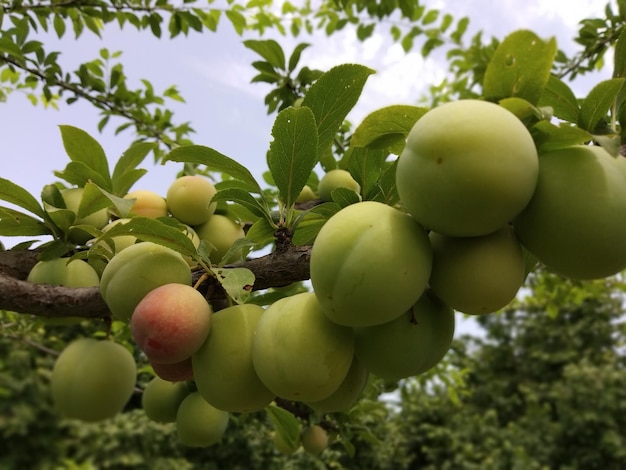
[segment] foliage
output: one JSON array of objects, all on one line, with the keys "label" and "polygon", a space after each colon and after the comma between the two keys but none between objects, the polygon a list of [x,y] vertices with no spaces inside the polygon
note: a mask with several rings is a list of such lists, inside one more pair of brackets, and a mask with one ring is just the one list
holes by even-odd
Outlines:
[{"label": "foliage", "polygon": [[[251,292],[262,273],[252,258],[268,248],[277,263],[287,250],[309,246],[325,222],[340,209],[362,200],[349,190],[334,190],[331,202],[306,206],[296,202],[304,185],[317,186],[317,170],[347,169],[361,187],[361,199],[398,205],[395,177],[397,158],[414,123],[435,103],[477,96],[497,103],[514,113],[530,131],[539,152],[594,142],[617,157],[626,131],[624,68],[626,61],[625,4],[607,5],[605,18],[582,20],[577,40],[582,50],[568,58],[552,38],[541,38],[529,30],[516,31],[501,39],[485,39],[480,31],[466,42],[468,20],[409,1],[325,0],[315,7],[287,2],[229,0],[225,6],[189,1],[177,5],[164,1],[35,2],[18,0],[0,2],[0,101],[16,90],[26,91],[32,103],[51,106],[85,100],[101,112],[100,130],[121,117],[118,133],[131,127],[138,140],[110,168],[104,149],[94,137],[75,127],[61,126],[61,135],[69,161],[37,198],[13,181],[1,178],[0,236],[46,236],[52,240],[36,247],[39,260],[68,255],[101,266],[111,258],[105,247],[115,235],[131,235],[172,248],[198,263],[198,283],[214,280],[206,294],[218,292],[227,303],[253,302],[262,305],[305,290],[306,276],[290,277],[296,263],[277,273],[270,261],[268,289]],[[132,349],[128,327],[109,319],[59,326],[23,313],[0,310],[0,433],[0,465],[9,468],[468,468],[619,468],[624,466],[624,423],[623,333],[620,278],[584,283],[559,278],[538,268],[528,279],[529,294],[499,314],[479,318],[487,336],[457,341],[444,362],[424,375],[396,385],[372,379],[359,403],[344,413],[319,416],[300,404],[279,401],[264,412],[233,417],[222,445],[203,450],[184,448],[175,439],[173,426],[149,423],[139,409],[141,389],[153,374],[144,357],[133,348],[140,370],[138,389],[124,413],[110,421],[89,425],[59,419],[49,399],[48,380],[54,357],[72,337],[111,335]],[[130,90],[118,52],[102,49],[99,56],[69,73],[60,66],[60,53],[45,50],[45,33],[78,38],[88,32],[98,35],[107,27],[133,28],[159,37],[215,31],[224,19],[240,36],[253,36],[243,44],[262,58],[251,65],[258,72],[253,80],[272,87],[264,100],[270,114],[276,113],[263,183],[256,180],[246,167],[208,146],[192,143],[190,123],[175,124],[167,100],[183,100],[174,85],[157,94],[149,80]],[[423,106],[399,105],[376,110],[355,126],[346,121],[373,70],[358,64],[343,64],[323,72],[299,64],[310,43],[301,42],[288,55],[276,40],[255,37],[269,30],[295,36],[323,29],[329,35],[351,25],[362,42],[384,24],[390,20],[389,35],[408,52],[420,41],[420,52],[425,58],[440,48],[447,53],[449,75],[442,83],[433,85]],[[147,170],[138,167],[152,151],[157,161],[181,163],[181,173],[202,173],[216,178],[218,211],[246,224],[246,236],[230,252],[245,249],[252,259],[236,264],[211,265],[209,244],[194,245],[176,220],[138,218],[107,231],[82,225],[98,242],[87,246],[73,244],[67,235],[78,219],[105,208],[117,217],[126,217],[132,202],[123,198]],[[302,427],[320,422],[336,438],[319,459],[300,451],[287,458],[270,443],[274,433],[293,446]],[[576,96],[567,81],[601,66],[609,51],[614,50],[614,78],[599,83],[585,96]],[[60,191],[68,186],[84,187],[84,196],[76,214],[65,206]],[[386,392],[400,390],[399,410],[380,398]],[[3,271],[0,286],[9,301],[9,284]],[[28,252],[34,242],[26,242],[11,252]]]}]

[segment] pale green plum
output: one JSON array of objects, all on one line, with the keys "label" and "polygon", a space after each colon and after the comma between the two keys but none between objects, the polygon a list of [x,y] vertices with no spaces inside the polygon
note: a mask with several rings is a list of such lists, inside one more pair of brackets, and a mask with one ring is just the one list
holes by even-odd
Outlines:
[{"label": "pale green plum", "polygon": [[[200,239],[209,242],[215,249],[209,255],[211,261],[216,264],[220,263],[225,255],[236,240],[246,237],[242,226],[225,215],[219,214],[213,214],[206,222],[195,227],[196,232]],[[241,254],[237,260],[241,260],[243,256]]]},{"label": "pale green plum", "polygon": [[178,437],[181,443],[187,446],[196,447],[207,447],[219,443],[227,428],[229,420],[229,413],[214,407],[205,401],[198,391],[191,393],[185,397],[178,408],[176,420],[176,425]]},{"label": "pale green plum", "polygon": [[523,245],[542,263],[553,271],[574,279],[596,279],[613,275],[626,268],[626,177],[626,159],[622,157],[613,157],[599,146],[575,146],[544,153],[540,158],[539,179],[536,190],[529,204],[514,221],[515,231]]},{"label": "pale green plum", "polygon": [[333,215],[321,229],[313,245],[310,261],[310,276],[315,294],[328,318],[337,324],[355,327],[376,325],[390,321],[407,311],[418,299],[426,287],[431,270],[432,250],[425,230],[410,216],[394,208],[379,202],[367,201],[350,205]]},{"label": "pale green plum", "polygon": [[405,147],[398,161],[396,180],[398,194],[406,210],[427,229],[450,236],[479,236],[494,232],[513,220],[529,202],[536,186],[538,173],[538,157],[532,136],[519,119],[509,111],[493,103],[477,100],[461,100],[444,104],[429,111],[417,121],[409,133]]},{"label": "pale green plum", "polygon": [[191,391],[189,385],[185,382],[172,382],[164,380],[159,377],[154,377],[146,386],[143,392],[141,401],[143,409],[149,419],[155,422],[164,423],[168,423],[175,422],[178,409],[183,400]]},{"label": "pale green plum", "polygon": [[74,288],[85,287],[97,287],[100,282],[99,276],[93,267],[83,260],[76,259],[71,261],[67,258],[58,258],[50,260],[40,261],[35,264],[29,273],[27,281],[33,283],[55,285]]},{"label": "pale green plum", "polygon": [[121,412],[133,393],[136,380],[137,368],[132,354],[121,345],[108,340],[101,341],[89,338],[82,338],[72,342],[61,352],[54,365],[51,377],[51,391],[55,407],[63,416],[90,422],[100,421],[112,417]]},{"label": "pale green plum", "polygon": [[211,203],[211,200],[217,191],[213,184],[206,177],[198,175],[187,175],[178,178],[172,183],[168,189],[166,196],[167,206],[171,215],[184,224],[193,225],[199,225],[206,222],[214,214],[216,207],[216,203]]},{"label": "pale green plum", "polygon": [[[90,225],[97,229],[103,228],[109,222],[109,216],[108,209],[102,209],[81,218],[76,218],[73,225]],[[77,214],[84,191],[84,188],[70,188],[61,190],[61,194],[67,208]],[[93,238],[91,234],[84,230],[76,228],[70,228],[68,235],[68,239],[74,243],[79,244],[84,244],[88,241]]]},{"label": "pale green plum", "polygon": [[345,411],[351,408],[360,398],[368,380],[369,372],[358,359],[355,357],[345,378],[337,390],[328,397],[322,400],[314,402],[305,403],[318,413],[329,413]]},{"label": "pale green plum", "polygon": [[159,286],[170,283],[191,284],[191,269],[183,257],[177,252],[169,248],[150,242],[141,242],[125,249],[112,258],[103,271],[100,283],[100,290],[103,298],[115,319],[129,321],[134,309],[147,293]]},{"label": "pale green plum", "polygon": [[151,218],[166,217],[168,216],[168,211],[165,199],[156,192],[149,190],[134,190],[123,197],[126,199],[136,199],[129,213],[129,217],[142,216]]},{"label": "pale green plum", "polygon": [[439,363],[450,348],[454,333],[455,326],[454,311],[435,296],[432,291],[428,290],[411,309],[393,321],[380,325],[362,328],[355,328],[355,355],[364,366],[374,375],[387,381],[394,381],[421,374]]},{"label": "pale green plum", "polygon": [[212,309],[203,294],[189,285],[177,283],[170,283],[157,287],[146,294],[133,311],[130,321],[131,333],[135,342],[151,361],[162,364],[173,364],[181,362],[190,357],[202,346],[208,336],[211,326]]},{"label": "pale green plum", "polygon": [[[111,246],[106,242],[101,241],[96,243],[102,246],[113,255],[134,244],[139,240],[134,236],[130,235],[121,235],[110,238],[113,243],[113,250],[111,253]],[[113,227],[119,224],[124,224],[130,221],[132,218],[121,218],[113,221],[104,226],[102,230],[105,232],[109,230]]]},{"label": "pale green plum", "polygon": [[361,188],[359,184],[351,175],[347,170],[339,169],[333,169],[324,174],[320,180],[318,186],[318,193],[321,200],[325,202],[332,202],[332,191],[338,188],[344,188],[349,189],[360,195]]},{"label": "pale green plum", "polygon": [[525,261],[521,245],[514,233],[512,227],[507,225],[498,231],[488,235],[476,237],[449,237],[431,232],[429,236],[433,250],[433,266],[429,284],[438,297],[451,307],[463,313],[476,315],[494,312],[504,307],[514,299],[524,281],[525,275]]},{"label": "pale green plum", "polygon": [[305,185],[301,191],[296,199],[295,203],[302,203],[312,201],[318,199],[317,196],[313,190],[309,185]]},{"label": "pale green plum", "polygon": [[254,369],[264,385],[276,395],[282,398],[299,401],[318,401],[328,397],[339,388],[349,370],[354,352],[354,335],[352,329],[335,324],[327,319],[313,293],[305,292],[281,299],[270,305],[261,317],[256,326],[252,347],[252,357]]},{"label": "pale green plum", "polygon": [[301,434],[301,441],[303,449],[308,453],[314,455],[318,455],[328,447],[329,443],[329,439],[327,431],[319,425],[315,424],[305,428]]},{"label": "pale green plum", "polygon": [[252,344],[256,325],[264,311],[262,307],[252,304],[242,304],[223,309],[213,314],[211,330],[205,342],[192,357],[195,382],[199,391],[207,402],[219,409],[231,412],[251,412],[261,410],[276,397],[261,381],[255,371],[252,360]]}]

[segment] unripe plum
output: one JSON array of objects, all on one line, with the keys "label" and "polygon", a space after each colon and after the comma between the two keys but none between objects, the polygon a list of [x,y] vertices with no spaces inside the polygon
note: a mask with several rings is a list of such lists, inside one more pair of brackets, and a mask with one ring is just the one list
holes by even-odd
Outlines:
[{"label": "unripe plum", "polygon": [[40,261],[35,264],[29,273],[27,281],[33,283],[55,285],[74,288],[85,287],[95,287],[99,285],[100,280],[98,275],[94,268],[90,266],[87,262],[77,259],[68,262],[68,258],[58,258],[50,260]]},{"label": "unripe plum", "polygon": [[250,304],[243,304],[226,308],[215,313],[212,318],[211,330],[205,342],[192,357],[195,382],[199,391],[205,400],[217,408],[231,412],[251,412],[261,410],[271,402],[275,396],[261,381],[255,371],[252,361],[252,344],[255,328],[264,310],[261,306]]},{"label": "unripe plum", "polygon": [[623,270],[626,266],[626,175],[626,160],[622,157],[614,158],[599,146],[576,146],[543,153],[540,158],[539,179],[536,190],[529,204],[514,221],[514,228],[522,244],[548,268],[567,277],[575,279],[595,279],[610,276]]},{"label": "unripe plum", "polygon": [[130,319],[131,335],[139,347],[151,361],[163,364],[171,364],[178,363],[192,356],[206,340],[210,330],[212,309],[202,294],[188,284],[170,283],[155,288],[146,294],[144,298],[138,303]]},{"label": "unripe plum", "polygon": [[[118,253],[124,249],[136,243],[138,239],[134,236],[130,235],[120,235],[111,238],[112,243],[113,241],[114,249],[113,254]],[[121,218],[113,221],[106,225],[102,230],[105,232],[110,229],[116,225],[120,224],[124,224],[131,220],[130,218]],[[106,249],[110,251],[110,245],[106,242],[98,242],[106,247]]]},{"label": "unripe plum", "polygon": [[171,363],[158,363],[153,361],[149,361],[155,374],[162,379],[167,381],[174,382],[189,381],[193,379],[193,370],[191,357],[189,357],[180,362],[169,364]]},{"label": "unripe plum", "polygon": [[[81,218],[76,218],[73,225],[90,225],[98,229],[100,229],[108,223],[109,219],[108,209],[105,208]],[[61,194],[67,208],[77,214],[83,194],[85,188],[70,188],[61,190]],[[68,239],[74,243],[79,244],[84,244],[93,237],[89,233],[84,230],[76,228],[70,228],[68,235]]]},{"label": "unripe plum", "polygon": [[414,219],[398,210],[379,202],[367,201],[350,205],[333,215],[321,229],[313,245],[310,261],[310,276],[314,291],[326,315],[337,324],[355,327],[379,324],[392,320],[408,310],[419,298],[426,286],[431,270],[432,252],[426,232]]},{"label": "unripe plum", "polygon": [[317,197],[315,193],[309,185],[305,185],[301,191],[296,199],[295,203],[302,203],[312,201],[317,199]]},{"label": "unripe plum", "polygon": [[142,216],[151,218],[166,217],[168,216],[167,204],[164,198],[154,191],[146,190],[136,190],[129,193],[124,196],[125,199],[136,199],[129,213],[129,217],[138,216]]},{"label": "unripe plum", "polygon": [[182,401],[190,392],[190,388],[186,382],[172,382],[164,380],[158,377],[154,377],[146,386],[142,395],[142,407],[148,418],[154,422],[165,423],[175,422],[178,409]]},{"label": "unripe plum", "polygon": [[103,298],[115,319],[128,321],[137,305],[145,296],[149,292],[155,288],[168,283],[191,284],[191,270],[188,264],[179,253],[167,247],[150,242],[142,242],[129,247],[114,256],[109,262],[103,271],[100,283],[100,290]]},{"label": "unripe plum", "polygon": [[387,381],[393,381],[421,374],[439,363],[450,348],[454,333],[455,324],[454,311],[435,296],[432,291],[428,290],[411,309],[393,321],[380,325],[355,329],[355,355],[372,374]]},{"label": "unripe plum", "polygon": [[504,307],[514,299],[525,279],[525,262],[522,248],[511,227],[507,225],[498,231],[488,235],[476,237],[449,237],[431,232],[429,236],[433,250],[433,267],[429,283],[434,292],[444,303],[461,312],[474,315],[493,312]]},{"label": "unripe plum", "polygon": [[409,133],[405,147],[398,161],[396,180],[398,194],[406,210],[427,229],[450,236],[480,236],[496,231],[511,221],[529,202],[535,188],[538,172],[538,156],[532,137],[524,125],[513,113],[493,103],[476,100],[461,100],[442,105],[429,111],[417,121]]},{"label": "unripe plum", "polygon": [[358,358],[354,357],[350,368],[339,388],[328,397],[322,400],[314,402],[307,402],[306,404],[318,413],[329,413],[345,411],[351,408],[357,402],[363,391],[367,383],[369,375],[369,371],[362,365]]},{"label": "unripe plum", "polygon": [[361,189],[359,184],[351,175],[347,170],[339,169],[333,169],[323,175],[319,182],[318,187],[319,198],[325,202],[332,202],[332,191],[338,188],[344,188],[349,189],[359,194]]},{"label": "unripe plum", "polygon": [[132,354],[121,345],[107,340],[100,341],[89,338],[82,338],[72,342],[61,352],[54,365],[51,377],[51,386],[52,396],[55,406],[65,417],[79,419],[84,421],[93,422],[109,418],[121,412],[133,393],[136,380],[137,368]]},{"label": "unripe plum", "polygon": [[252,345],[252,358],[254,367],[261,381],[276,395],[285,399],[301,401],[317,401],[326,398],[339,388],[350,367],[354,352],[354,335],[352,329],[338,325],[328,320],[313,293],[305,292],[281,299],[269,306],[258,321]]},{"label": "unripe plum", "polygon": [[[242,226],[228,217],[220,214],[215,214],[210,217],[208,221],[200,225],[195,227],[195,229],[200,239],[209,242],[215,249],[210,253],[209,257],[212,262],[216,264],[220,263],[225,255],[236,240],[246,237]],[[243,259],[243,255],[239,255],[239,260]]]},{"label": "unripe plum", "polygon": [[196,447],[207,447],[218,443],[221,439],[227,428],[229,420],[229,413],[214,407],[205,401],[198,391],[191,393],[185,397],[178,408],[176,420],[176,425],[178,437],[181,443],[187,446]]},{"label": "unripe plum", "polygon": [[193,225],[199,225],[209,220],[215,211],[216,207],[216,203],[210,202],[217,191],[213,184],[205,177],[198,175],[188,175],[177,178],[170,186],[166,195],[167,206],[171,215],[184,224]]},{"label": "unripe plum", "polygon": [[304,429],[301,434],[301,438],[302,446],[307,453],[314,455],[319,454],[327,448],[329,443],[329,439],[327,431],[319,425],[313,425]]}]

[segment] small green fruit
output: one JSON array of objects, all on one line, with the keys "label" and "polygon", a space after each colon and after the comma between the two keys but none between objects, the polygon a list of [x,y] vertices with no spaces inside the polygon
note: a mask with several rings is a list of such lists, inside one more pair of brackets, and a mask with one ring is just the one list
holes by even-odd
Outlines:
[{"label": "small green fruit", "polygon": [[165,423],[175,422],[178,409],[183,400],[190,392],[190,388],[186,382],[170,382],[155,376],[146,386],[142,395],[142,407],[148,418],[154,422]]},{"label": "small green fruit", "polygon": [[221,439],[227,428],[229,420],[229,413],[215,408],[204,400],[198,392],[192,392],[184,398],[178,409],[176,419],[176,425],[178,437],[181,443],[187,446],[196,447],[207,447],[218,443]]}]

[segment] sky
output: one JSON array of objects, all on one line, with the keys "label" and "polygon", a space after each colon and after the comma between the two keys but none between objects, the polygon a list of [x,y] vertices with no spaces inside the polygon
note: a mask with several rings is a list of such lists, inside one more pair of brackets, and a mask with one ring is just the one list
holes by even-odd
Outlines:
[{"label": "sky", "polygon": [[[186,103],[172,102],[175,123],[190,121],[196,132],[192,137],[195,143],[211,147],[247,166],[258,180],[266,169],[265,154],[269,144],[274,116],[268,116],[263,101],[269,86],[249,83],[255,72],[250,63],[259,57],[243,46],[242,40],[223,18],[217,33],[191,34],[187,37],[159,40],[146,33],[108,28],[100,39],[87,32],[77,41],[70,35],[59,41],[52,35],[41,37],[48,49],[61,51],[60,61],[67,70],[75,70],[82,62],[96,58],[101,48],[123,52],[121,58],[128,80],[136,85],[142,77],[150,80],[158,92],[175,83]],[[92,135],[101,143],[112,165],[134,139],[131,131],[114,136],[114,121],[100,134],[97,129],[98,111],[87,104],[60,105],[59,111],[31,105],[24,95],[14,92],[5,103],[0,103],[0,176],[17,183],[38,197],[43,186],[56,181],[52,171],[62,169],[68,162],[57,126],[65,124],[79,127]],[[356,125],[370,112],[390,104],[415,104],[431,84],[437,84],[444,76],[446,66],[438,56],[425,60],[416,52],[405,54],[399,45],[391,43],[384,27],[366,42],[358,41],[353,29],[349,28],[329,38],[320,33],[295,39],[275,36],[288,54],[299,41],[313,44],[302,55],[301,64],[324,70],[343,63],[358,63],[372,68],[378,72],[368,79],[360,101],[348,117]],[[601,16],[605,3],[597,0],[432,0],[424,2],[429,8],[439,8],[459,18],[467,14],[471,19],[467,38],[477,30],[483,30],[485,37],[495,36],[500,38],[517,29],[528,27],[544,38],[556,36],[559,47],[567,51],[574,51],[573,39],[579,20],[592,16]],[[148,189],[164,195],[180,167],[175,162],[156,166],[147,159],[142,166],[150,171],[131,189]],[[608,66],[605,72],[574,84],[573,89],[583,95],[598,81],[611,77]],[[15,239],[0,237],[8,248],[16,243]]]}]

